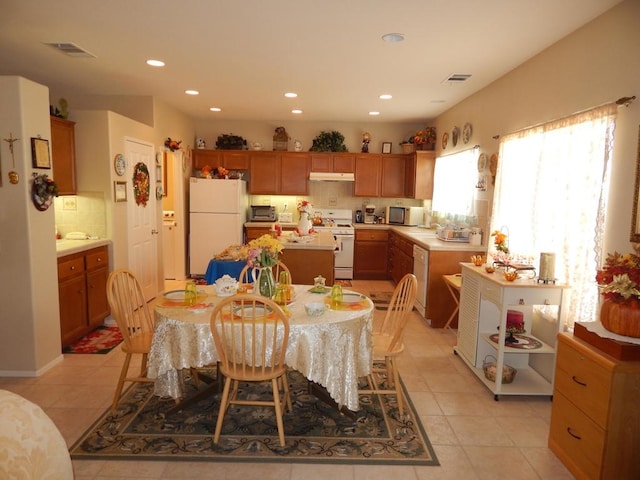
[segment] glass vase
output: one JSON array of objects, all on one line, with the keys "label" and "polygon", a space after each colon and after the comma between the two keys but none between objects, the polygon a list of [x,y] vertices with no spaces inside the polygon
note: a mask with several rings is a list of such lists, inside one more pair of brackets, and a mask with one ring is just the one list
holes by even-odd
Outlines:
[{"label": "glass vase", "polygon": [[275,290],[275,281],[272,269],[272,267],[262,267],[259,271],[257,279],[259,293],[263,296],[268,298],[272,298],[274,294]]}]

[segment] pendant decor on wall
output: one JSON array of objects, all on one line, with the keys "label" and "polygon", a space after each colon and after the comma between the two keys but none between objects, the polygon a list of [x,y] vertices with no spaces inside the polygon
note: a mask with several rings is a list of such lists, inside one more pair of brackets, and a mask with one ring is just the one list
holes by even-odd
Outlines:
[{"label": "pendant decor on wall", "polygon": [[53,197],[58,197],[58,189],[56,183],[45,174],[37,174],[35,172],[32,184],[32,199],[35,206],[39,211],[45,211],[50,207],[53,202]]},{"label": "pendant decor on wall", "polygon": [[138,205],[146,206],[149,199],[150,189],[150,181],[148,168],[145,163],[140,162],[135,165],[134,170],[133,177],[134,195],[137,206]]}]

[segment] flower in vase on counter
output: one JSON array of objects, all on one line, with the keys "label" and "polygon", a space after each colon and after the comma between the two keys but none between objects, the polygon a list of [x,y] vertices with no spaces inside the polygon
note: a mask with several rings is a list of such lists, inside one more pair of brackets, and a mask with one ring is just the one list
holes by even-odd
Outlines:
[{"label": "flower in vase on counter", "polygon": [[614,301],[614,302],[640,306],[640,291],[638,288],[640,285],[640,257],[634,254],[629,253],[624,255],[615,252],[612,254],[608,254],[603,268],[599,270],[596,275],[596,280],[605,299]]},{"label": "flower in vase on counter", "polygon": [[270,235],[266,234],[258,238],[250,241],[247,245],[247,264],[251,267],[255,268],[272,267],[276,265],[278,261],[280,252],[284,249],[281,243]]},{"label": "flower in vase on counter", "polygon": [[229,172],[225,167],[221,166],[219,166],[216,171],[217,173],[218,178],[222,179],[226,178]]},{"label": "flower in vase on counter", "polygon": [[310,219],[311,219],[313,210],[313,207],[308,201],[304,200],[298,204],[297,209],[301,217],[305,215]]},{"label": "flower in vase on counter", "polygon": [[495,230],[491,235],[494,239],[494,245],[497,251],[505,254],[509,254],[509,250],[507,242],[507,235],[499,230]]}]

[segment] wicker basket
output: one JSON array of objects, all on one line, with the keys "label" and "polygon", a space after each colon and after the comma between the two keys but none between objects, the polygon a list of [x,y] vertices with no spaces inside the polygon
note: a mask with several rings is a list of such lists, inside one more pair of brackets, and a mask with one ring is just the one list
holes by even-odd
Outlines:
[{"label": "wicker basket", "polygon": [[[483,369],[485,377],[490,381],[495,382],[496,378],[496,363],[497,361],[495,357],[489,355],[484,358],[483,364]],[[507,384],[512,383],[518,370],[508,365],[504,364],[503,367],[502,384]]]}]

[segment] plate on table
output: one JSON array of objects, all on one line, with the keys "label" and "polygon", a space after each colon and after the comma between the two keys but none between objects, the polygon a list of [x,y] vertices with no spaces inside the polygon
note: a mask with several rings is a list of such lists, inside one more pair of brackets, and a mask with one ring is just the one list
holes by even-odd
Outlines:
[{"label": "plate on table", "polygon": [[308,290],[311,293],[327,293],[332,289],[329,287],[325,287],[327,286],[321,287],[319,287],[315,286]]},{"label": "plate on table", "polygon": [[186,308],[193,313],[198,314],[206,313],[210,307],[214,307],[212,303],[200,303]]},{"label": "plate on table", "polygon": [[[536,349],[542,347],[542,343],[536,339],[520,334],[514,334],[513,336],[517,342],[509,342],[509,335],[505,339],[505,346],[513,348],[522,349]],[[495,333],[497,334],[493,334],[489,337],[494,343],[498,343],[499,339],[499,334]]]},{"label": "plate on table", "polygon": [[247,305],[245,306],[238,306],[233,309],[234,315],[243,317],[248,318],[261,318],[272,312],[263,306],[257,306]]},{"label": "plate on table", "polygon": [[174,301],[184,301],[185,299],[185,290],[173,290],[175,291],[164,292],[163,297],[169,300]]}]

